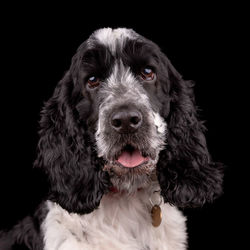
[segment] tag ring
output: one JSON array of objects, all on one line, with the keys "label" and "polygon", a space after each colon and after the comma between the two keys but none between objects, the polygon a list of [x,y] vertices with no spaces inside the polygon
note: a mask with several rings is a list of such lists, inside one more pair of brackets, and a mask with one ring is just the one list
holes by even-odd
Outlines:
[{"label": "tag ring", "polygon": [[[161,195],[159,195],[160,199],[159,204],[153,203],[152,199],[151,198],[150,196],[149,200],[152,206],[156,205],[160,206],[162,203],[163,199]],[[158,193],[160,193],[160,190],[156,190],[158,191],[154,191],[153,194]]]}]

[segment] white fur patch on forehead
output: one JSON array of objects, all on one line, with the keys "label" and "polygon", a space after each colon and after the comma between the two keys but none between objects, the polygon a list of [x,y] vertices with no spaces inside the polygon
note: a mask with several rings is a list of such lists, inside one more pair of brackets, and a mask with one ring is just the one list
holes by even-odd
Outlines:
[{"label": "white fur patch on forehead", "polygon": [[123,88],[123,93],[122,97],[123,101],[126,100],[133,100],[138,103],[142,101],[145,106],[149,107],[149,102],[148,97],[143,89],[134,75],[131,71],[130,67],[126,67],[121,60],[116,62],[113,68],[113,72],[107,80],[106,90],[107,92],[107,97],[112,96],[116,92],[115,90]]},{"label": "white fur patch on forehead", "polygon": [[126,39],[134,39],[139,36],[138,35],[136,32],[131,29],[123,28],[111,29],[113,28],[102,28],[104,29],[100,29],[94,32],[93,36],[101,43],[108,47],[113,54],[116,50],[116,49],[118,45],[121,49],[124,45],[124,41],[125,43]]},{"label": "white fur patch on forehead", "polygon": [[127,85],[125,86],[133,85],[137,82],[129,67],[125,67],[122,62],[123,61],[120,61],[114,65],[113,72],[110,76],[107,81],[109,87],[116,87],[120,85],[120,84]]}]

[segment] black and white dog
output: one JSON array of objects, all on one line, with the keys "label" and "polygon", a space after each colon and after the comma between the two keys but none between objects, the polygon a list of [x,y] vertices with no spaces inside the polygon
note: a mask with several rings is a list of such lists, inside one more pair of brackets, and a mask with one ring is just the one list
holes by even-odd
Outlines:
[{"label": "black and white dog", "polygon": [[178,250],[187,248],[185,217],[177,208],[202,206],[206,202],[211,202],[222,193],[222,165],[212,161],[207,149],[204,133],[205,128],[202,121],[198,120],[191,80],[185,82],[156,44],[129,29],[121,28],[115,29],[105,28],[96,31],[81,45],[73,57],[71,66],[57,86],[52,97],[48,101],[42,111],[41,116],[37,159],[34,166],[41,169],[47,174],[50,185],[50,191],[47,199],[32,217],[27,217],[11,230],[2,234],[0,241],[0,249],[15,249],[19,246],[25,246],[29,249],[63,250],[98,249],[107,250],[116,249],[141,250],[145,249]]}]

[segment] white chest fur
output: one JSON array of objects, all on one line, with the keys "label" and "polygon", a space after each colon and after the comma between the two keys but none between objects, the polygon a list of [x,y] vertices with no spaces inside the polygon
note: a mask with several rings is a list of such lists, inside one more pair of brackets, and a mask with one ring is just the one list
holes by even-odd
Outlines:
[{"label": "white chest fur", "polygon": [[45,250],[84,250],[88,249],[95,250],[164,250],[182,250],[186,249],[186,235],[185,218],[177,208],[168,204],[161,204],[163,219],[161,225],[156,228],[152,226],[150,212],[151,204],[150,204],[147,192],[143,190],[132,196],[117,194],[107,195],[103,197],[99,208],[89,214],[81,216],[77,214],[69,213],[57,204],[49,201],[47,203],[49,210],[47,216],[42,225],[44,236]]}]

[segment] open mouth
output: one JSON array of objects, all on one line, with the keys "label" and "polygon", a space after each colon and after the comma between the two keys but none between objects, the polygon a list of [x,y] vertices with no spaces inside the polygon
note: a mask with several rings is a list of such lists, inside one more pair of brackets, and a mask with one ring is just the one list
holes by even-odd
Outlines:
[{"label": "open mouth", "polygon": [[117,163],[122,166],[128,168],[134,168],[139,166],[149,161],[149,157],[145,156],[143,156],[140,150],[130,145],[126,145],[121,152],[116,161],[116,163]]}]

